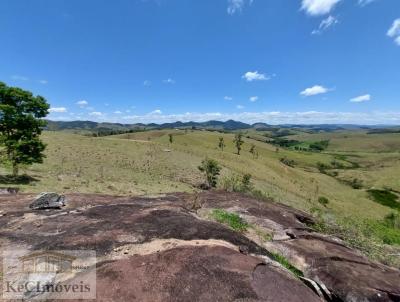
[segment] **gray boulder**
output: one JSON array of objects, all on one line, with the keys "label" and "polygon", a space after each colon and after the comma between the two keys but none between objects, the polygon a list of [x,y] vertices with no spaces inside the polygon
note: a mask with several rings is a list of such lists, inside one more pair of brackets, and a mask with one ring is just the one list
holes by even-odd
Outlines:
[{"label": "gray boulder", "polygon": [[37,196],[34,201],[30,204],[30,208],[35,210],[48,209],[59,209],[65,206],[65,196],[52,192],[44,192]]}]

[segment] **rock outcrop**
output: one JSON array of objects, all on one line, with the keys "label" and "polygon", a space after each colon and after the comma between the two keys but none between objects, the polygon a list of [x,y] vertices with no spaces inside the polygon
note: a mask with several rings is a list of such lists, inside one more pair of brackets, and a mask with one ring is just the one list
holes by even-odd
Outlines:
[{"label": "rock outcrop", "polygon": [[59,209],[65,206],[65,196],[52,192],[44,192],[37,196],[34,200],[30,205],[29,207],[32,209],[36,210],[49,209]]},{"label": "rock outcrop", "polygon": [[[313,232],[308,226],[313,223],[313,219],[307,214],[276,203],[264,202],[235,193],[209,191],[197,195],[183,194],[170,194],[160,198],[124,197],[84,194],[68,194],[68,205],[57,211],[33,211],[26,206],[32,197],[28,195],[0,196],[0,210],[7,215],[0,216],[0,249],[55,250],[94,249],[97,254],[97,300],[102,301],[305,301],[400,301],[400,271],[369,260],[358,252],[348,247],[338,239]],[[270,234],[269,239],[263,239],[251,232],[238,233],[226,226],[209,220],[209,212],[215,208],[221,208],[238,214],[261,233]],[[273,253],[283,254],[291,264],[303,272],[305,278],[299,278],[276,262]]]}]

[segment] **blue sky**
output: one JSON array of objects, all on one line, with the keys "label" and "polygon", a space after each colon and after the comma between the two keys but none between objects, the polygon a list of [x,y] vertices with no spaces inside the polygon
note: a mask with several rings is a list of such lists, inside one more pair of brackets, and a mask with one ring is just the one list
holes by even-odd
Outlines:
[{"label": "blue sky", "polygon": [[57,120],[87,120],[120,122],[124,123],[227,119],[231,118],[247,122],[288,123],[327,123],[400,124],[400,0],[148,0],[1,0],[0,5],[0,81],[27,89],[46,98],[52,106],[50,118]]}]

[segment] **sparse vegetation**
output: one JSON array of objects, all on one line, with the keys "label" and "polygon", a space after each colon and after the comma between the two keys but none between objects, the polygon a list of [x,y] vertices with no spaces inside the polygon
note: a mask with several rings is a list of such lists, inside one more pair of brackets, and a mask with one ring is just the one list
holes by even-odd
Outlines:
[{"label": "sparse vegetation", "polygon": [[217,222],[222,223],[227,225],[236,231],[241,232],[245,232],[249,226],[240,216],[234,213],[231,213],[221,209],[214,209],[212,212],[212,218],[214,218]]},{"label": "sparse vegetation", "polygon": [[398,202],[398,196],[395,194],[387,190],[370,189],[368,192],[371,199],[380,204],[391,208],[394,209],[400,210],[400,202]]},{"label": "sparse vegetation", "polygon": [[297,277],[304,277],[304,274],[300,270],[295,267],[289,262],[287,258],[280,254],[276,253],[272,253],[272,259],[276,261],[291,272]]}]

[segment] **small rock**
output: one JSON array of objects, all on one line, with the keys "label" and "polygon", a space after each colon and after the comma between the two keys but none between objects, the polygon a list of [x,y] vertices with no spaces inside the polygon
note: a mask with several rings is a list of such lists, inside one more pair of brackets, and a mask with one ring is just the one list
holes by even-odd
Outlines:
[{"label": "small rock", "polygon": [[48,209],[59,209],[64,206],[65,206],[65,196],[52,192],[44,192],[46,193],[42,193],[36,197],[34,201],[30,204],[30,208],[35,210]]},{"label": "small rock", "polygon": [[240,245],[239,248],[240,253],[245,254],[243,255],[248,255],[249,253],[249,247],[245,245]]}]

